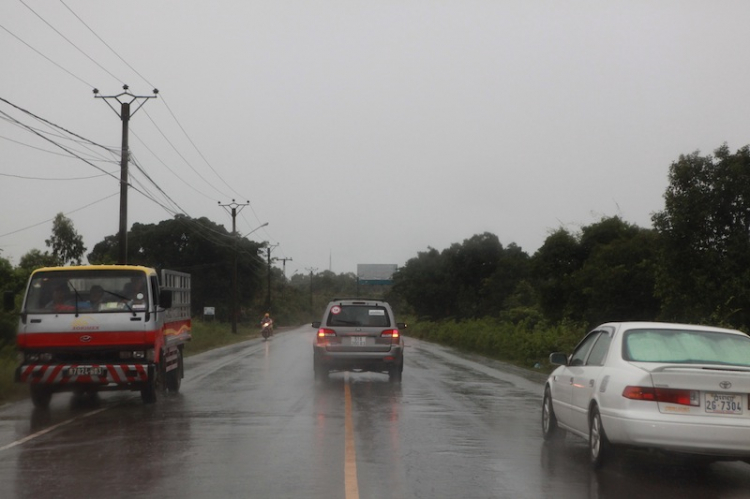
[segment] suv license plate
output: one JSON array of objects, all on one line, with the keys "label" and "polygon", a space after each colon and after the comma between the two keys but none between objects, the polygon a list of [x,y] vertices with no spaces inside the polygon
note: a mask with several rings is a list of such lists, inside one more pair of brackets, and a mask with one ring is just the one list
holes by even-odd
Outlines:
[{"label": "suv license plate", "polygon": [[353,346],[366,346],[367,342],[367,338],[363,336],[355,336],[350,338],[352,347]]},{"label": "suv license plate", "polygon": [[76,367],[68,368],[67,373],[68,376],[89,375],[102,376],[106,374],[105,368],[98,366],[80,366]]},{"label": "suv license plate", "polygon": [[706,393],[705,406],[705,411],[708,413],[721,414],[729,414],[736,415],[743,414],[743,409],[742,405],[743,395],[733,394]]}]

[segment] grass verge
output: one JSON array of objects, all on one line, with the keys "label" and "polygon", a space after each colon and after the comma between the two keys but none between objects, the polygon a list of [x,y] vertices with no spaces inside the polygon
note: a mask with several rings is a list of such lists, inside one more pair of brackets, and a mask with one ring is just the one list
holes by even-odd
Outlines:
[{"label": "grass verge", "polygon": [[554,326],[522,322],[515,323],[489,318],[484,318],[459,322],[451,321],[433,322],[427,321],[411,321],[405,335],[449,346],[527,368],[548,372],[553,370],[548,361],[551,352],[571,352],[586,331],[585,327],[577,324],[562,324]]}]

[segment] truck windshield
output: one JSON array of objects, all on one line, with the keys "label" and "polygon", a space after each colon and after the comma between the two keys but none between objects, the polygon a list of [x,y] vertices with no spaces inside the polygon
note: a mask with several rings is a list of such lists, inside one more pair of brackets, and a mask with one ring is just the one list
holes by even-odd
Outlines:
[{"label": "truck windshield", "polygon": [[78,270],[74,271],[60,271],[38,272],[32,278],[25,303],[25,310],[30,313],[100,313],[145,311],[148,303],[148,287],[145,273],[136,271],[114,270]]}]

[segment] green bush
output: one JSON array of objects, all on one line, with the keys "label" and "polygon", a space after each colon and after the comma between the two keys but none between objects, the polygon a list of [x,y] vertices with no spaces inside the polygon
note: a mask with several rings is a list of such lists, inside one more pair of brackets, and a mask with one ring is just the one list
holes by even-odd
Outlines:
[{"label": "green bush", "polygon": [[544,324],[533,318],[515,323],[492,318],[483,318],[461,321],[411,321],[406,335],[471,352],[529,367],[537,365],[547,367],[549,353],[560,351],[571,352],[587,330],[583,325],[570,323],[551,325]]}]

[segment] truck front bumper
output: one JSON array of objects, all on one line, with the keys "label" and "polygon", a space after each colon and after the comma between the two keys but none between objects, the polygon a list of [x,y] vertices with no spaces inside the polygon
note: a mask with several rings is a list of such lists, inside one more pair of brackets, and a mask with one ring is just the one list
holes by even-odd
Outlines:
[{"label": "truck front bumper", "polygon": [[153,364],[141,364],[22,364],[15,371],[15,381],[22,383],[53,385],[78,385],[82,384],[93,385],[126,385],[141,384],[147,382],[154,372]]}]

